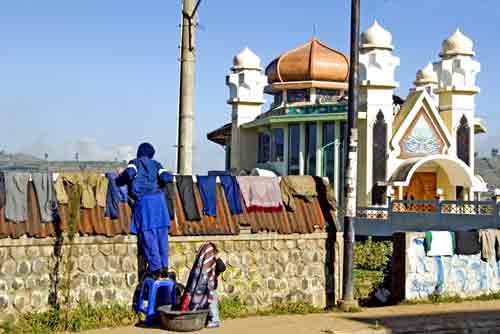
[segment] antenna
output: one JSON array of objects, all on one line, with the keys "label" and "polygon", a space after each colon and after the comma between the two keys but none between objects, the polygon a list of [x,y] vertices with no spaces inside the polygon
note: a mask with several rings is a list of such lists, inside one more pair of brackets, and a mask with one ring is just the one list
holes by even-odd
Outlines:
[{"label": "antenna", "polygon": [[313,38],[317,36],[317,25],[315,22],[313,25]]}]

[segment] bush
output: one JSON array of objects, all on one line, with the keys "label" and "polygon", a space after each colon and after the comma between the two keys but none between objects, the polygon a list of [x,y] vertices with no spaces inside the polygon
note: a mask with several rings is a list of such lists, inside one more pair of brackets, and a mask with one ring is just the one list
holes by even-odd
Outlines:
[{"label": "bush", "polygon": [[374,271],[383,271],[392,257],[392,242],[388,241],[373,242],[370,236],[365,242],[356,242],[354,252],[354,268],[358,269]]}]

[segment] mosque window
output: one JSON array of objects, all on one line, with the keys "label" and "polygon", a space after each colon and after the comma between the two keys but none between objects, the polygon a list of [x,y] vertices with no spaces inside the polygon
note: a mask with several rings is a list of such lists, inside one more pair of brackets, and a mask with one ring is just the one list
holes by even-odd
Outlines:
[{"label": "mosque window", "polygon": [[283,96],[282,92],[278,92],[277,94],[274,94],[273,107],[277,107],[281,105],[282,104]]},{"label": "mosque window", "polygon": [[288,127],[289,132],[288,149],[288,175],[300,175],[300,158],[299,160],[300,152],[300,125],[296,124],[293,124]]},{"label": "mosque window", "polygon": [[309,102],[310,98],[310,93],[308,89],[290,89],[292,90],[287,90],[287,102],[291,103],[300,102]]},{"label": "mosque window", "polygon": [[417,156],[434,154],[438,154],[442,151],[443,143],[439,138],[426,117],[422,112],[409,132],[402,141],[402,148],[403,152],[410,156]]},{"label": "mosque window", "polygon": [[465,162],[468,165],[470,165],[470,128],[467,121],[466,117],[462,116],[459,127],[457,130],[457,154],[458,158]]},{"label": "mosque window", "polygon": [[316,103],[322,104],[325,103],[336,102],[341,95],[341,91],[339,90],[320,89],[316,89]]},{"label": "mosque window", "polygon": [[274,128],[272,131],[272,161],[281,162],[283,161],[284,157],[284,129],[282,128]]},{"label": "mosque window", "polygon": [[305,174],[308,175],[316,175],[316,161],[317,139],[316,123],[306,123],[306,151],[305,155],[306,159]]},{"label": "mosque window", "polygon": [[270,159],[270,152],[271,136],[267,133],[261,132],[260,134],[259,132],[258,143],[258,162],[260,163],[264,163],[269,161]]},{"label": "mosque window", "polygon": [[373,127],[373,148],[372,171],[372,181],[373,185],[372,192],[372,204],[383,204],[383,196],[386,188],[379,185],[380,182],[385,182],[386,174],[386,164],[387,158],[386,154],[387,140],[387,125],[385,121],[383,113],[380,110],[377,116],[376,121]]}]

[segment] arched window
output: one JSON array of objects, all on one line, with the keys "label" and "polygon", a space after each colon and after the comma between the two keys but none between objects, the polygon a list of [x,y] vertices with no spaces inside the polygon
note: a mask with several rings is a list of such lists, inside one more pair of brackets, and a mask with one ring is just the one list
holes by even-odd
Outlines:
[{"label": "arched window", "polygon": [[376,121],[373,127],[373,143],[372,166],[372,179],[373,183],[372,194],[372,204],[383,204],[383,196],[385,192],[385,187],[377,185],[381,182],[385,182],[386,176],[386,157],[387,135],[387,125],[384,119],[384,114],[380,111],[378,112]]},{"label": "arched window", "polygon": [[468,165],[470,165],[470,128],[467,120],[465,116],[462,116],[461,121],[460,119],[460,124],[457,130],[457,154],[458,158],[465,162]]}]

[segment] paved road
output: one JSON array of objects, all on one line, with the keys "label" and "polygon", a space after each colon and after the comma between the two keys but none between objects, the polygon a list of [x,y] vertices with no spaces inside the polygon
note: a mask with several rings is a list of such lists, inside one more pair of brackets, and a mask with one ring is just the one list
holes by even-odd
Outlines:
[{"label": "paved road", "polygon": [[[296,316],[257,317],[224,321],[222,328],[199,331],[200,334],[336,334],[369,334],[396,333],[401,334],[432,333],[441,334],[466,333],[470,334],[495,333],[500,333],[500,301],[488,301],[486,302],[468,302],[453,304],[407,305],[365,309],[359,313],[333,313]],[[133,327],[105,329],[88,332],[85,334],[142,334],[171,333],[158,329],[152,329]]]}]

